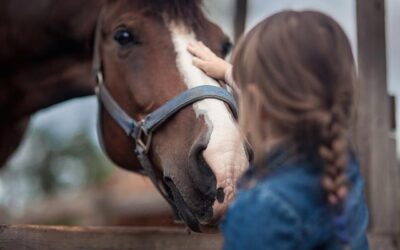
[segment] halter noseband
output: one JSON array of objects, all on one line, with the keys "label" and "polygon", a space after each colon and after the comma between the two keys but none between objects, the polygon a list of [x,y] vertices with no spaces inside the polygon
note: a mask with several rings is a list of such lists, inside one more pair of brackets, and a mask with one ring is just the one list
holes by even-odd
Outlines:
[{"label": "halter noseband", "polygon": [[[135,143],[134,151],[142,167],[141,174],[147,175],[164,198],[169,202],[175,213],[191,221],[185,221],[191,230],[199,232],[200,230],[197,218],[188,218],[180,208],[176,206],[174,202],[169,197],[167,193],[166,184],[162,181],[157,180],[153,166],[148,156],[153,134],[158,127],[167,121],[172,116],[193,103],[206,99],[218,99],[228,104],[235,118],[237,118],[237,105],[231,93],[220,87],[205,85],[189,89],[183,92],[179,95],[165,103],[165,104],[149,114],[143,119],[138,121],[129,116],[118,104],[107,89],[104,83],[102,68],[102,63],[100,51],[101,35],[100,13],[96,28],[94,48],[93,67],[93,72],[95,75],[97,85],[95,89],[99,104],[99,118],[101,113],[101,107],[103,106],[114,120]],[[101,137],[102,131],[98,131],[100,142],[102,143]],[[100,118],[99,121],[99,128],[101,124]],[[184,210],[189,209],[185,206]]]}]

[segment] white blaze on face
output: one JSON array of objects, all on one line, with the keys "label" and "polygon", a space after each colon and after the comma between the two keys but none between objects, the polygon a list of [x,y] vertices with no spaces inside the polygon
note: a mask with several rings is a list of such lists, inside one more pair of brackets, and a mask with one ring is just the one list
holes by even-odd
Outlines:
[{"label": "white blaze on face", "polygon": [[[214,205],[214,218],[221,217],[234,197],[236,184],[237,180],[242,174],[248,166],[248,161],[238,128],[231,113],[222,101],[214,99],[207,99],[194,103],[193,107],[197,117],[203,116],[209,128],[210,138],[207,148],[203,153],[204,158],[217,178],[217,188],[223,188],[225,193],[225,199],[223,204],[220,204],[216,201]],[[204,85],[220,86],[217,81],[211,78],[192,64],[193,57],[187,50],[188,43],[197,41],[194,34],[183,27],[171,24],[170,29],[177,56],[177,66],[188,88]]]}]

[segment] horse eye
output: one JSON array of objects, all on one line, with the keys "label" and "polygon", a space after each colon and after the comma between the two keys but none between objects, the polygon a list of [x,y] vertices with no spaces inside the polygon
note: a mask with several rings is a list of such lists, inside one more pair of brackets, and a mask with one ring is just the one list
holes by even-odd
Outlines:
[{"label": "horse eye", "polygon": [[114,35],[114,40],[121,46],[126,46],[130,44],[137,44],[141,43],[139,41],[131,31],[125,28],[121,28],[117,30]]},{"label": "horse eye", "polygon": [[230,53],[233,46],[233,44],[232,43],[228,41],[228,42],[223,43],[222,48],[222,55],[225,57]]}]

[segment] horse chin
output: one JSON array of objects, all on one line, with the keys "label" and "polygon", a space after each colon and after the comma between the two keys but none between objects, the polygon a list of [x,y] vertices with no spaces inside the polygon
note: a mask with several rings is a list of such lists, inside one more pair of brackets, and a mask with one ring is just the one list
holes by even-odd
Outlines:
[{"label": "horse chin", "polygon": [[165,181],[168,191],[169,198],[173,201],[172,205],[177,217],[177,223],[182,222],[188,227],[191,231],[199,233],[219,233],[218,227],[217,227],[221,217],[215,218],[215,217],[208,219],[203,219],[196,215],[189,206],[186,202],[178,189],[172,181]]},{"label": "horse chin", "polygon": [[196,215],[194,214],[185,201],[180,192],[176,186],[172,181],[168,180],[165,181],[165,182],[167,186],[170,198],[173,202],[172,206],[174,206],[173,208],[178,218],[184,221],[184,222],[190,229],[191,230],[195,232],[202,232],[200,222]]}]

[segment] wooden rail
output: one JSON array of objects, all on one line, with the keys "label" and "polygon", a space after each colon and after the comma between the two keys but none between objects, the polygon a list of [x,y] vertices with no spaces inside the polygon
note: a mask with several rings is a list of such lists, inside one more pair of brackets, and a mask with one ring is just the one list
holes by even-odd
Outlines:
[{"label": "wooden rail", "polygon": [[5,226],[0,226],[0,250],[68,250],[80,249],[89,250],[153,250],[179,250],[187,249],[196,250],[221,249],[222,245],[222,236],[219,234],[189,234],[182,229],[160,228],[142,228],[108,227],[74,227],[26,225],[22,226]]}]

